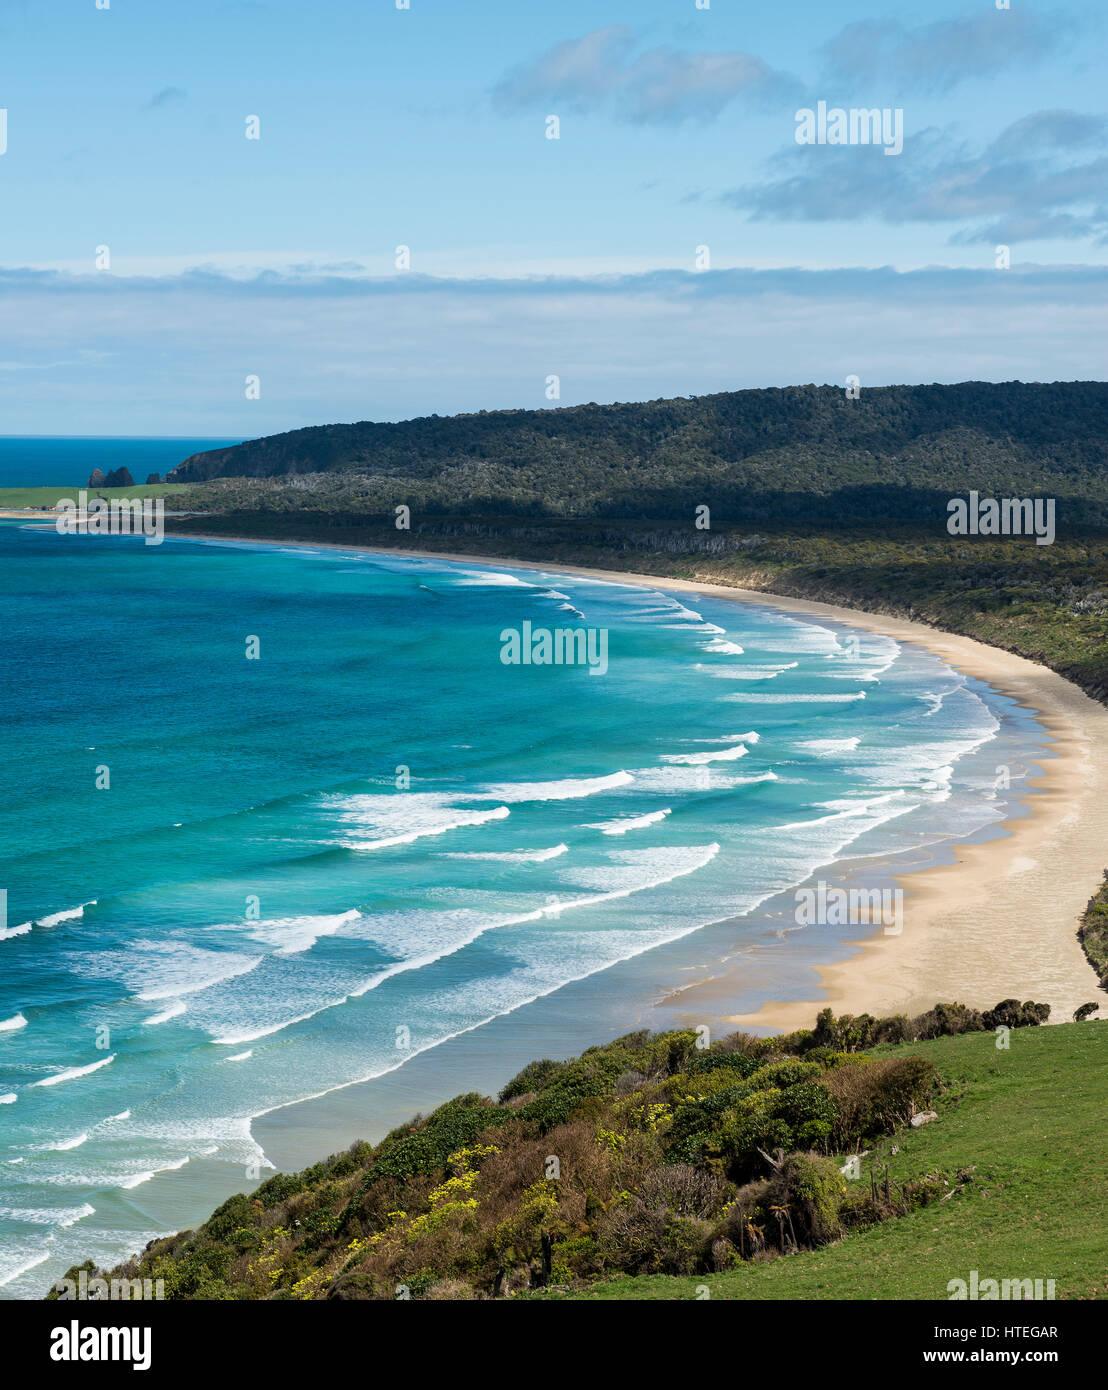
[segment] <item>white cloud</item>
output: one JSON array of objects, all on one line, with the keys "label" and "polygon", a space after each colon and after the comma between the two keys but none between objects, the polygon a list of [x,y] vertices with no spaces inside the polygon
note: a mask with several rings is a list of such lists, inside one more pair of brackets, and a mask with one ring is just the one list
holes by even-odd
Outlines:
[{"label": "white cloud", "polygon": [[[253,436],[308,424],[506,407],[548,407],[546,377],[560,376],[563,403],[641,399],[791,383],[840,383],[852,372],[866,385],[919,381],[1101,379],[1108,376],[1103,324],[1108,301],[1108,269],[1031,267],[1006,271],[730,271],[523,281],[459,281],[403,276],[389,281],[261,276],[248,282],[201,274],[147,281],[0,272],[0,331],[13,372],[0,366],[0,404],[7,432]],[[245,376],[261,376],[261,400],[245,400]]]}]

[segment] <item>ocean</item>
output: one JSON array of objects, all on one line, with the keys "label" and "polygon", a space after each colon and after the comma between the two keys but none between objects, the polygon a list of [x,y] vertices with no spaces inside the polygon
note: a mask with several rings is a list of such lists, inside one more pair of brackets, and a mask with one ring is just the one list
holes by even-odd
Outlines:
[{"label": "ocean", "polygon": [[[850,869],[861,882],[933,860],[954,837],[991,836],[1050,749],[1045,730],[1015,703],[911,644],[762,608],[567,575],[383,554],[244,543],[67,536],[18,522],[0,522],[6,792],[0,803],[0,886],[8,892],[0,970],[0,1294],[36,1298],[77,1259],[112,1263],[270,1173],[251,1121],[284,1106],[417,1067],[425,1078],[457,1038],[495,1037],[504,1077],[543,1043],[536,1019],[565,1019],[567,1044],[606,1041],[651,1007],[661,976],[717,947],[742,956],[732,1013],[804,986],[814,963],[843,957],[860,927],[795,923],[795,890]],[[605,634],[607,664],[504,664],[505,634],[577,625]],[[382,1117],[360,1114],[368,1135]]]},{"label": "ocean", "polygon": [[94,469],[99,468],[105,473],[122,466],[128,468],[136,484],[143,484],[151,473],[156,472],[162,477],[191,454],[240,442],[236,440],[165,437],[145,438],[18,437],[0,435],[0,488],[40,486],[84,487]]}]

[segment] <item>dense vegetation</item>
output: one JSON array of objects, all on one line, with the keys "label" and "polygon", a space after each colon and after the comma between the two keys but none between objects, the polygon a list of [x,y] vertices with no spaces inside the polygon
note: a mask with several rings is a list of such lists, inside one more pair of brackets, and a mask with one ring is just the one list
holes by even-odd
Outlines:
[{"label": "dense vegetation", "polygon": [[303,1299],[334,1298],[484,1298],[554,1285],[579,1286],[614,1276],[709,1274],[812,1249],[939,1201],[973,1180],[969,1171],[934,1169],[897,1179],[850,1180],[860,1168],[842,1160],[911,1122],[930,1119],[944,1080],[928,1057],[888,1047],[1005,1027],[1023,1029],[1047,1020],[1048,1006],[1006,999],[985,1014],[959,1004],[937,1005],[918,1018],[820,1015],[814,1028],[771,1039],[735,1033],[706,1045],[695,1031],[629,1035],[569,1061],[534,1061],[504,1087],[497,1101],[469,1093],[395,1130],[375,1147],[363,1143],[295,1175],[280,1175],[225,1202],[199,1230],[154,1242],[110,1277],[165,1279],[166,1298]]},{"label": "dense vegetation", "polygon": [[690,518],[696,505],[710,504],[716,524],[809,523],[910,520],[945,524],[948,499],[970,488],[993,496],[1032,495],[1058,498],[1062,525],[1108,521],[1108,384],[1093,382],[1037,384],[968,382],[957,385],[868,388],[854,401],[834,387],[801,386],[648,402],[426,417],[393,424],[365,422],[307,428],[195,455],[167,476],[173,482],[316,475],[302,492],[254,490],[243,483],[202,495],[241,511],[283,506],[382,516],[403,502],[421,514],[577,518]]},{"label": "dense vegetation", "polygon": [[1089,961],[1099,978],[1102,989],[1108,989],[1108,873],[1106,873],[1104,882],[1088,903],[1080,925],[1078,934]]},{"label": "dense vegetation", "polygon": [[1108,1271],[1105,1264],[1105,1193],[1108,1189],[1108,1150],[1103,1143],[1104,1097],[1108,1090],[1108,1026],[1094,1022],[1027,1029],[1009,1036],[1009,1049],[997,1049],[994,1037],[977,1033],[942,1037],[881,1051],[884,1057],[918,1053],[934,1065],[944,1081],[936,1122],[875,1140],[861,1163],[861,1187],[908,1184],[937,1172],[954,1175],[943,1196],[896,1219],[874,1223],[844,1239],[782,1259],[744,1261],[716,1274],[688,1276],[624,1276],[560,1290],[535,1291],[526,1298],[692,1300],[709,1295],[714,1300],[946,1300],[949,1281],[977,1270],[981,1277],[1055,1279],[1057,1299],[1108,1299]]}]

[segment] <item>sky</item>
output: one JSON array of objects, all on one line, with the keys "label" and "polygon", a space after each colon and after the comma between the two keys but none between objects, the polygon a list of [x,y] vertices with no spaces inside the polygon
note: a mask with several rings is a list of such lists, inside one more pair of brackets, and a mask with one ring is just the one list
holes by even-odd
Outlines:
[{"label": "sky", "polygon": [[[254,436],[321,422],[660,397],[803,382],[1103,379],[1108,271],[1107,12],[1099,0],[1051,4],[998,0],[852,1],[846,6],[812,0],[407,0],[241,0],[0,0],[0,433]],[[895,143],[798,144],[798,113],[823,104],[884,113]]]}]

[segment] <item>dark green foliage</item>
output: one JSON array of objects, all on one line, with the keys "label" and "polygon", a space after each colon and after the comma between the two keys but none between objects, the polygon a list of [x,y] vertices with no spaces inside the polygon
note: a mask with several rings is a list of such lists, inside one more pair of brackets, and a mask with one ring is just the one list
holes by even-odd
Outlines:
[{"label": "dark green foliage", "polygon": [[[835,1153],[849,1153],[930,1105],[939,1084],[934,1067],[922,1057],[868,1055],[856,1047],[907,1021],[841,1018],[824,1011],[815,1030],[765,1040],[734,1033],[701,1050],[695,1032],[633,1033],[567,1061],[534,1063],[506,1085],[501,1104],[468,1093],[394,1130],[375,1148],[360,1143],[297,1174],[276,1175],[250,1193],[229,1197],[200,1229],[157,1241],[113,1273],[118,1277],[164,1279],[167,1299],[393,1299],[402,1284],[415,1299],[494,1297],[531,1287],[640,1273],[696,1274],[729,1268],[734,1262],[821,1245],[847,1229],[903,1213],[938,1192],[942,1182],[845,1194]],[[1019,1028],[1041,1022],[1043,1006],[1006,1000],[985,1016],[953,1005],[938,1006],[908,1025],[950,1031],[977,1028],[994,1015]],[[561,1170],[552,1176],[546,1167],[557,1156]]]},{"label": "dark green foliage", "polygon": [[[1098,382],[967,384],[868,388],[857,401],[846,401],[840,388],[801,386],[626,404],[498,411],[388,423],[335,424],[306,428],[196,455],[168,475],[173,482],[317,475],[310,490],[273,503],[388,517],[399,499],[426,514],[661,518],[690,514],[697,502],[710,499],[714,523],[927,520],[945,527],[947,499],[974,486],[984,495],[1056,496],[1063,525],[1071,498],[1076,521],[1108,517],[1108,386]],[[237,484],[237,507],[251,492]]]},{"label": "dark green foliage", "polygon": [[827,1088],[819,1082],[800,1081],[783,1089],[753,1090],[725,1113],[718,1141],[728,1176],[737,1181],[743,1181],[765,1171],[765,1159],[761,1156],[774,1150],[810,1149],[822,1144],[831,1134],[836,1118],[836,1104]]},{"label": "dark green foliage", "polygon": [[734,1071],[738,1077],[745,1079],[758,1069],[761,1063],[759,1058],[739,1052],[718,1051],[713,1049],[696,1053],[684,1068],[687,1075],[695,1076],[723,1069]]},{"label": "dark green foliage", "polygon": [[566,1067],[564,1062],[543,1059],[529,1063],[501,1090],[498,1097],[501,1103],[505,1103],[520,1096],[547,1086],[558,1073]]},{"label": "dark green foliage", "polygon": [[1108,989],[1108,872],[1106,872],[1104,882],[1088,903],[1078,930],[1078,937],[1093,968],[1099,978],[1101,989]]},{"label": "dark green foliage", "polygon": [[785,1088],[793,1086],[799,1082],[812,1080],[820,1075],[822,1069],[819,1062],[806,1059],[787,1058],[783,1060],[765,1063],[746,1077],[752,1089]]},{"label": "dark green foliage", "polygon": [[265,1182],[257,1191],[256,1198],[265,1208],[274,1207],[304,1189],[304,1178],[300,1175],[279,1174]]},{"label": "dark green foliage", "polygon": [[952,1036],[974,1031],[979,1031],[988,1026],[982,1013],[958,1003],[937,1003],[933,1009],[915,1019],[913,1032],[914,1038],[925,1039],[942,1036]]},{"label": "dark green foliage", "polygon": [[1015,1028],[1039,1025],[1046,1022],[1050,1013],[1050,1005],[1026,1001],[1021,1004],[1017,999],[1007,999],[997,1004],[993,1009],[981,1015],[982,1023],[986,1029],[992,1030],[1000,1026]]},{"label": "dark green foliage", "polygon": [[403,1181],[418,1173],[432,1172],[442,1167],[450,1153],[470,1143],[485,1130],[508,1120],[511,1116],[474,1093],[450,1101],[441,1107],[421,1126],[394,1138],[387,1138],[375,1152],[363,1184],[365,1188],[381,1178],[393,1178]]},{"label": "dark green foliage", "polygon": [[246,1194],[235,1194],[218,1208],[206,1223],[209,1232],[213,1239],[225,1238],[238,1229],[252,1225],[255,1219],[256,1209],[254,1205],[254,1198]]},{"label": "dark green foliage", "polygon": [[815,1153],[797,1152],[787,1156],[774,1171],[769,1181],[762,1204],[772,1215],[774,1208],[786,1208],[789,1235],[797,1246],[810,1248],[828,1243],[841,1234],[840,1210],[847,1191],[847,1183],[836,1163]]}]

